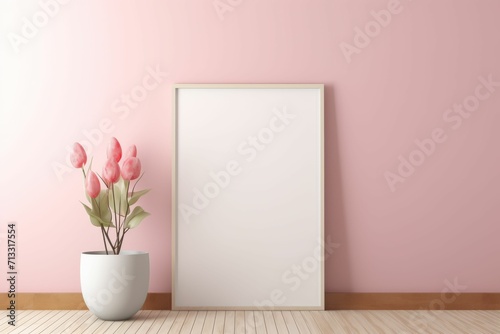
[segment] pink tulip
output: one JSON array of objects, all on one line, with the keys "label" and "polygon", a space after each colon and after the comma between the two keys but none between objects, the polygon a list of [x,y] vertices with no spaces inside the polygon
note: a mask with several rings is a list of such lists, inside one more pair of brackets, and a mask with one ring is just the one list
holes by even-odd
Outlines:
[{"label": "pink tulip", "polygon": [[70,155],[70,160],[72,164],[75,168],[81,168],[87,161],[87,156],[85,151],[83,147],[78,143],[74,143],[72,152]]},{"label": "pink tulip", "polygon": [[141,168],[141,164],[139,159],[135,157],[128,157],[124,162],[122,167],[121,170],[121,174],[124,180],[132,180],[136,179],[140,176]]},{"label": "pink tulip", "polygon": [[106,182],[109,185],[117,182],[120,176],[120,168],[117,162],[114,160],[110,158],[106,163],[103,169],[103,178]]},{"label": "pink tulip", "polygon": [[119,162],[122,156],[122,149],[120,144],[116,138],[112,137],[108,146],[107,151],[107,155],[108,159],[113,158],[115,162]]},{"label": "pink tulip", "polygon": [[135,145],[133,145],[129,147],[125,155],[125,158],[132,157],[136,157],[137,155],[137,149]]},{"label": "pink tulip", "polygon": [[95,198],[99,195],[100,191],[100,183],[96,175],[93,171],[90,171],[86,179],[86,189],[87,193],[91,198]]}]

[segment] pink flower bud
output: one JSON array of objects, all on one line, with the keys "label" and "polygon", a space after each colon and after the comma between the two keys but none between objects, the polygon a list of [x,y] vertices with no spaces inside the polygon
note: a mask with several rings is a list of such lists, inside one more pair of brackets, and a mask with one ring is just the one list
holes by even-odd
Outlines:
[{"label": "pink flower bud", "polygon": [[106,162],[106,163],[103,169],[103,178],[106,182],[109,185],[117,182],[120,176],[120,168],[117,162],[111,158]]},{"label": "pink flower bud", "polygon": [[100,183],[96,175],[93,171],[90,171],[88,175],[87,174],[86,182],[85,184],[87,193],[91,198],[95,198],[99,195],[100,191]]},{"label": "pink flower bud", "polygon": [[137,149],[135,145],[133,145],[129,147],[125,155],[125,158],[132,157],[136,157],[137,155]]},{"label": "pink flower bud", "polygon": [[124,162],[122,167],[121,170],[121,174],[124,180],[132,180],[136,179],[140,176],[141,168],[141,164],[139,159],[135,157],[128,157]]},{"label": "pink flower bud", "polygon": [[72,152],[70,155],[70,160],[72,164],[75,168],[81,168],[87,161],[87,156],[85,151],[83,147],[78,143],[74,143]]},{"label": "pink flower bud", "polygon": [[108,146],[107,151],[107,157],[108,159],[113,158],[115,162],[119,162],[122,156],[122,149],[120,144],[116,138],[112,137]]}]

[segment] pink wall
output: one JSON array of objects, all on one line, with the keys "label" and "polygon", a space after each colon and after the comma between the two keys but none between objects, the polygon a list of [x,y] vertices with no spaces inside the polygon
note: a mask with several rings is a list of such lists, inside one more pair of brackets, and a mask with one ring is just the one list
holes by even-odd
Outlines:
[{"label": "pink wall", "polygon": [[[387,0],[277,0],[271,1],[219,0],[233,5],[219,16],[211,0],[89,1],[42,1],[0,2],[0,167],[0,237],[4,245],[7,221],[18,222],[19,291],[27,292],[79,292],[79,253],[102,247],[99,232],[91,226],[78,201],[84,199],[80,172],[62,168],[58,176],[53,167],[66,164],[66,146],[91,134],[94,166],[102,166],[107,140],[114,135],[125,145],[137,144],[146,174],[142,186],[154,188],[142,204],[153,214],[127,239],[126,248],[150,251],[152,262],[151,292],[170,292],[170,203],[171,83],[326,83],[326,232],[339,246],[326,263],[326,291],[367,292],[441,291],[455,279],[463,292],[498,292],[500,287],[500,230],[498,205],[500,198],[500,131],[500,85],[483,86],[480,77],[500,82],[500,55],[499,22],[500,2],[493,0],[403,0],[399,3]],[[128,106],[121,100],[124,94],[140,94],[143,79],[154,68],[166,73],[157,75],[158,86]],[[419,152],[415,141],[433,137],[433,142],[424,141],[428,155]],[[358,36],[356,27],[367,29],[372,37]],[[400,158],[412,161],[418,167],[400,166]],[[374,22],[372,11],[381,12],[378,16],[384,26]],[[51,16],[43,14],[41,4],[47,3]],[[6,259],[5,247],[0,247],[0,259]],[[28,27],[25,18],[40,27]],[[390,171],[392,183],[392,190],[386,178]],[[1,280],[0,287],[4,292],[6,281]]]}]

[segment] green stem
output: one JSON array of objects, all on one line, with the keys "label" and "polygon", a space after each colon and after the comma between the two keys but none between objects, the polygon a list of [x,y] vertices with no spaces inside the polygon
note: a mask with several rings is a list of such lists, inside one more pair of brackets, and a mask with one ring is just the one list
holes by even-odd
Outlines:
[{"label": "green stem", "polygon": [[136,181],[132,189],[131,196],[133,196],[135,189],[136,186],[142,177],[143,177],[144,173],[142,173],[138,179]]},{"label": "green stem", "polygon": [[118,247],[118,243],[120,238],[121,220],[121,201],[120,199],[119,207],[119,211],[117,223],[115,229],[116,227],[116,235],[115,246]]},{"label": "green stem", "polygon": [[[118,224],[118,222],[116,210],[116,204],[114,188],[114,184],[111,184],[112,193],[113,201],[113,208],[115,219],[115,224]],[[118,238],[118,227],[119,226],[115,225],[116,233],[116,238]],[[109,227],[108,230],[109,232]]]},{"label": "green stem", "polygon": [[125,215],[122,222],[120,223],[119,232],[121,232],[121,238],[119,237],[117,241],[118,253],[119,254],[121,250],[123,241],[126,231],[127,230],[125,225],[124,224],[126,221],[129,211],[130,208],[128,194],[130,183],[129,181],[124,181],[126,184],[125,194],[126,198],[126,202]]},{"label": "green stem", "polygon": [[101,223],[101,228],[103,240],[105,248],[106,254],[107,255],[109,254],[106,241],[105,236],[104,226]]},{"label": "green stem", "polygon": [[125,234],[129,231],[129,228],[125,228],[123,232],[122,237],[120,244],[120,247],[118,251],[118,255],[120,253],[122,246]]},{"label": "green stem", "polygon": [[[113,244],[109,237],[108,233],[105,231],[103,226],[101,223],[101,229],[102,231],[106,237],[113,250],[113,254],[114,252],[116,255],[115,248],[114,246],[113,248]],[[101,213],[101,209],[99,204],[95,198],[93,198],[92,200],[93,202],[93,206],[95,202],[95,206],[99,209],[99,216]],[[107,252],[107,246],[105,241],[105,248]],[[109,209],[108,207],[107,209]]]},{"label": "green stem", "polygon": [[113,244],[110,238],[109,237],[108,233],[105,232],[106,237],[109,243],[113,250],[113,253],[116,254],[115,247],[113,247]]}]

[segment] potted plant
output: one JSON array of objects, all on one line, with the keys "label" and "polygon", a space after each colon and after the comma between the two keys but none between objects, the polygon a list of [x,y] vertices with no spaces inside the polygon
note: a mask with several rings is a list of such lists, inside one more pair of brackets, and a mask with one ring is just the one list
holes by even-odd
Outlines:
[{"label": "potted plant", "polygon": [[100,175],[92,170],[92,161],[87,168],[87,156],[85,150],[79,143],[75,143],[70,158],[74,167],[82,170],[84,179],[86,195],[89,205],[82,203],[91,223],[100,230],[105,250],[84,252],[81,254],[80,273],[81,286],[83,297],[88,308],[98,317],[104,320],[124,320],[130,318],[142,307],[147,296],[149,285],[149,254],[145,252],[122,250],[125,235],[132,229],[138,226],[149,214],[139,205],[134,206],[141,197],[150,190],[136,190],[136,186],[141,177],[141,163],[137,155],[136,145],[132,145],[125,154],[121,167],[119,163],[122,157],[122,148],[117,139],[112,137],[107,150],[107,161]]}]

